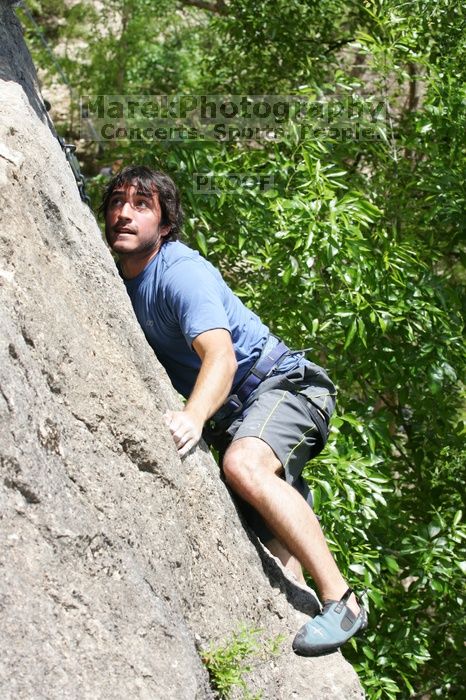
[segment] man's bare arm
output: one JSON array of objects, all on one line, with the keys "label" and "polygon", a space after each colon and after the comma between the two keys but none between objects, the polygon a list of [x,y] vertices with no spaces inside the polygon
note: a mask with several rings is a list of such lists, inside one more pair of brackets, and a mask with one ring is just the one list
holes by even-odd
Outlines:
[{"label": "man's bare arm", "polygon": [[213,415],[224,402],[230,392],[237,365],[236,359],[231,339],[230,333],[224,329],[214,329],[201,334],[193,341],[193,347],[201,360],[201,367],[195,385],[183,411],[170,411],[165,414],[165,418],[181,457],[197,444],[200,439],[205,421]]}]

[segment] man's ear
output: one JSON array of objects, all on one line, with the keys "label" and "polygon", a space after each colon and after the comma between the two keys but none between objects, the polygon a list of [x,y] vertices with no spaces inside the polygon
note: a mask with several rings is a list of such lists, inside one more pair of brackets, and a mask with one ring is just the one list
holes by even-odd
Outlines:
[{"label": "man's ear", "polygon": [[161,237],[165,237],[170,233],[171,229],[171,225],[168,224],[160,227],[159,230]]}]

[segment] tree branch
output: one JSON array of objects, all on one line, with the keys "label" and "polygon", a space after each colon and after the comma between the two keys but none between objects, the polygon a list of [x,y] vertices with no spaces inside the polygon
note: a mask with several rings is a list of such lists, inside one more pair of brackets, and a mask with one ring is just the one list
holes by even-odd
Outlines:
[{"label": "tree branch", "polygon": [[228,15],[227,7],[224,0],[216,0],[216,2],[209,2],[205,0],[180,0],[180,3],[183,5],[191,6],[211,12],[222,15]]},{"label": "tree branch", "polygon": [[355,37],[354,37],[346,39],[342,40],[329,44],[327,48],[324,52],[324,56],[350,43],[355,41]]},{"label": "tree branch", "polygon": [[417,76],[416,65],[412,62],[408,63],[409,83],[409,88],[407,104],[407,111],[412,112],[417,108],[419,100],[418,96],[417,83]]}]

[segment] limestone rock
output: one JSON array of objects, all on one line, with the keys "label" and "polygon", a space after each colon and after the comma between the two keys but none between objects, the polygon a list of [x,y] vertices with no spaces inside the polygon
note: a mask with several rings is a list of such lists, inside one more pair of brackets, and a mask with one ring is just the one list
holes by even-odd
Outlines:
[{"label": "limestone rock", "polygon": [[363,695],[355,673],[339,653],[318,659],[301,659],[291,653],[290,640],[305,618],[303,611],[316,605],[311,594],[300,593],[246,533],[212,457],[203,447],[181,462],[160,416],[179,401],[135,320],[127,295],[91,211],[80,201],[74,178],[47,120],[28,53],[9,3],[0,0],[0,159],[3,175],[0,185],[0,533],[0,695],[2,699],[103,699],[206,700],[215,696],[199,654],[210,642],[226,640],[242,625],[259,629],[264,643],[285,635],[278,655],[266,654],[249,659],[252,669],[248,677],[249,689],[267,699],[299,700],[356,699]]}]

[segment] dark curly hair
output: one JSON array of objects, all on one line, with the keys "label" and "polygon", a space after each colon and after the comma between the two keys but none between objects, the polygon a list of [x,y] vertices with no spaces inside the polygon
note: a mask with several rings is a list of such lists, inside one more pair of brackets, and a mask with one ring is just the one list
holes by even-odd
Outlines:
[{"label": "dark curly hair", "polygon": [[163,240],[176,240],[180,238],[183,219],[183,212],[180,201],[179,191],[171,177],[162,171],[155,171],[145,166],[131,165],[125,167],[110,180],[103,194],[99,211],[105,218],[113,190],[120,188],[125,188],[132,185],[145,195],[150,197],[157,193],[161,211],[161,226],[170,225],[170,230]]}]

